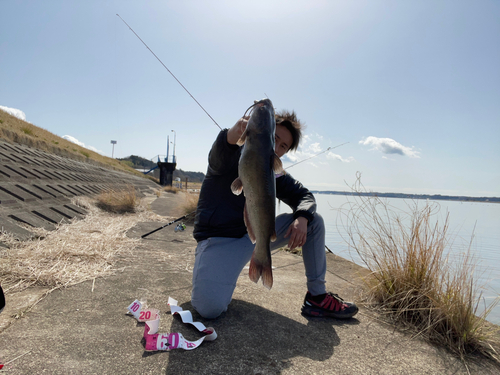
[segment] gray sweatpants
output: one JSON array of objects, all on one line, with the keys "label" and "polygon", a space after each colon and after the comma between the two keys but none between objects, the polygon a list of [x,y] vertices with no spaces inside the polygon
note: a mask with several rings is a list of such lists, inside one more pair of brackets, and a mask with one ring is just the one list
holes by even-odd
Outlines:
[{"label": "gray sweatpants", "polygon": [[[204,317],[210,319],[215,318],[225,311],[231,301],[238,277],[246,264],[250,261],[255,246],[246,234],[243,238],[212,237],[199,242],[196,249],[192,286],[192,306]],[[302,249],[308,291],[313,295],[326,293],[325,281],[326,267],[325,238],[325,228],[323,219],[318,213],[308,225],[307,239]],[[271,250],[285,246],[289,239],[284,237],[293,220],[293,215],[288,213],[277,216],[275,225],[277,236],[276,242],[271,242]]]}]

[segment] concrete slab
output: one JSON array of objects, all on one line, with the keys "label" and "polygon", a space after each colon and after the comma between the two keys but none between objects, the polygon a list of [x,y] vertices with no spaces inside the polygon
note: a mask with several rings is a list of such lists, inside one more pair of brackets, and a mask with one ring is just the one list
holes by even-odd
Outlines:
[{"label": "concrete slab", "polygon": [[64,191],[57,186],[53,184],[47,184],[43,186],[44,190],[45,188],[49,189],[48,192],[52,194],[55,194],[57,198],[62,197],[70,197],[74,196],[74,194]]},{"label": "concrete slab", "polygon": [[43,207],[38,207],[40,208],[33,209],[31,212],[45,220],[46,220],[54,224],[58,224],[62,222],[67,223],[69,222],[68,218],[65,216],[49,208]]},{"label": "concrete slab", "polygon": [[22,189],[21,189],[14,185],[9,183],[3,183],[1,184],[0,185],[0,190],[1,190],[6,193],[23,202],[34,202],[36,199],[36,197]]},{"label": "concrete slab", "polygon": [[[44,194],[49,197],[56,198],[59,196],[53,191],[49,191],[49,188],[46,188],[48,187],[33,183],[31,186],[32,186],[33,190]],[[61,193],[60,196],[63,196]]]},{"label": "concrete slab", "polygon": [[43,179],[45,177],[40,175],[33,170],[28,167],[19,167],[19,171],[20,170],[25,174],[31,178],[39,179]]},{"label": "concrete slab", "polygon": [[11,165],[4,164],[2,170],[4,174],[8,173],[9,174],[11,178],[13,178],[17,177],[18,181],[20,176],[21,177],[23,177],[19,180],[27,179],[28,177],[28,175],[22,171],[21,171],[17,168],[15,168]]},{"label": "concrete slab", "polygon": [[22,211],[18,211],[8,216],[17,221],[34,227],[43,228],[47,230],[53,230],[57,227],[51,222],[41,218],[41,217],[30,212]]},{"label": "concrete slab", "polygon": [[69,185],[65,186],[69,188],[72,190],[77,192],[79,196],[80,195],[89,195],[89,192],[84,189],[78,185],[74,184]]},{"label": "concrete slab", "polygon": [[63,206],[81,215],[86,215],[87,213],[87,211],[81,207],[75,205],[71,203],[68,203]]},{"label": "concrete slab", "polygon": [[13,222],[2,216],[0,216],[0,230],[4,232],[7,232],[11,234],[16,238],[23,241],[33,237],[33,233],[25,229]]},{"label": "concrete slab", "polygon": [[4,207],[6,206],[15,204],[17,201],[11,194],[8,194],[2,190],[0,190],[0,204]]},{"label": "concrete slab", "polygon": [[36,169],[36,173],[40,175],[44,179],[49,181],[54,179],[53,176],[51,176],[42,169],[40,168],[41,169]]},{"label": "concrete slab", "polygon": [[61,192],[62,192],[67,196],[71,197],[79,195],[81,195],[80,193],[75,191],[72,189],[71,189],[66,185],[61,184],[57,184],[57,189]]},{"label": "concrete slab", "polygon": [[0,159],[1,161],[14,162],[15,164],[16,160],[11,156],[9,152],[5,151],[0,151]]},{"label": "concrete slab", "polygon": [[33,186],[22,184],[16,184],[15,186],[21,190],[33,196],[38,199],[42,200],[46,200],[54,197],[38,189],[31,187]]},{"label": "concrete slab", "polygon": [[58,206],[50,206],[50,209],[64,216],[68,219],[75,219],[73,218],[81,219],[85,216],[61,205],[56,205]]}]

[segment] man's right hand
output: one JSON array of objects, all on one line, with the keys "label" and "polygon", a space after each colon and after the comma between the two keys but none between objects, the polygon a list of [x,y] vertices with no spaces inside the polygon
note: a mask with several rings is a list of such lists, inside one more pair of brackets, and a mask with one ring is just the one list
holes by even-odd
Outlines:
[{"label": "man's right hand", "polygon": [[239,119],[234,126],[229,129],[227,135],[227,142],[230,144],[237,144],[237,140],[238,141],[245,130],[250,116],[246,116]]}]

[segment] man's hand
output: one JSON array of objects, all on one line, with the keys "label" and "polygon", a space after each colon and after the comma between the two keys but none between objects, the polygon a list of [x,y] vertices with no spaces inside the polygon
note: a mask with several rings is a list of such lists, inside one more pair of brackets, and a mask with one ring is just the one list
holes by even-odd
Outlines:
[{"label": "man's hand", "polygon": [[227,137],[227,142],[230,144],[236,144],[245,130],[249,119],[249,115],[244,117],[240,118],[235,125],[228,130]]},{"label": "man's hand", "polygon": [[297,247],[301,247],[305,244],[307,237],[307,228],[308,220],[304,217],[300,216],[292,222],[287,231],[284,237],[286,238],[290,237],[288,245],[289,249],[292,250]]}]

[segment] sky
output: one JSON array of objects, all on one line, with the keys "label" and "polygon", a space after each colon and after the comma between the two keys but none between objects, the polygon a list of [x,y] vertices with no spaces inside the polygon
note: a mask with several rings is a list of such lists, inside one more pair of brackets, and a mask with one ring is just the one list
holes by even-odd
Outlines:
[{"label": "sky", "polygon": [[[168,72],[172,73],[222,128],[230,128],[255,100],[268,97],[277,110],[294,110],[306,126],[299,150],[284,157],[284,167],[304,161],[286,170],[311,190],[350,190],[358,172],[367,191],[447,195],[500,196],[500,1],[380,1],[274,0],[148,1],[18,1],[0,0],[0,106],[23,112],[28,122],[106,155],[120,158],[135,155],[154,160],[167,153],[167,136],[171,155],[175,146],[178,169],[206,172],[208,152],[220,129]],[[168,71],[131,31],[117,15],[122,17],[166,66]]]}]

